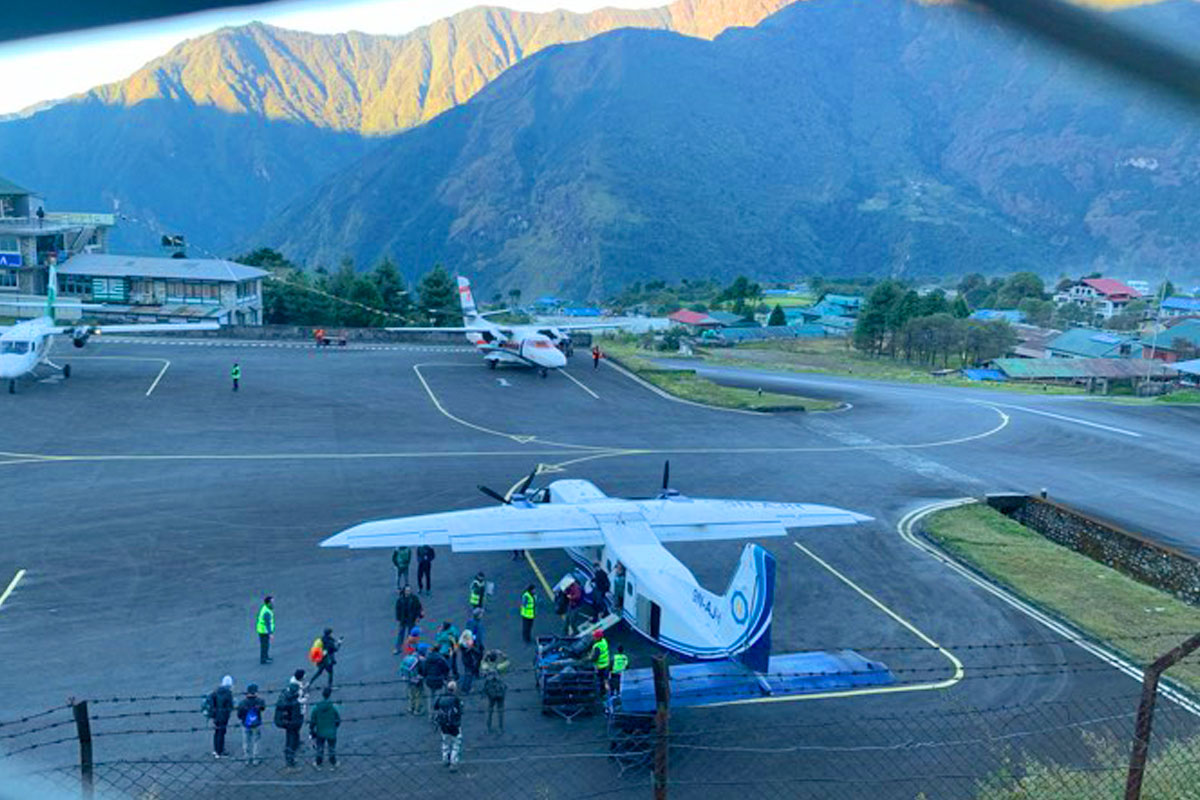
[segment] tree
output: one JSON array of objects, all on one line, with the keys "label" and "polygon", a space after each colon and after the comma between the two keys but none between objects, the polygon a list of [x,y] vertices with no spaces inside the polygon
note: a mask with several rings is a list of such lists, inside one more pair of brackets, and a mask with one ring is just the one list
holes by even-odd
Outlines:
[{"label": "tree", "polygon": [[930,292],[921,298],[919,316],[928,316],[940,313],[947,313],[951,310],[944,291],[939,288]]},{"label": "tree", "polygon": [[787,323],[786,316],[782,308],[779,304],[776,304],[770,313],[767,323],[768,326],[785,326]]},{"label": "tree", "polygon": [[384,324],[386,317],[378,312],[384,305],[383,296],[371,278],[359,275],[354,281],[348,293],[348,303],[344,304],[340,316],[341,324],[353,327],[378,327]]},{"label": "tree", "polygon": [[426,314],[433,314],[434,325],[440,327],[457,326],[459,323],[450,312],[459,307],[457,283],[441,265],[437,264],[419,280],[418,293],[421,301],[422,311]]},{"label": "tree", "polygon": [[1060,327],[1067,328],[1086,320],[1090,317],[1090,312],[1081,306],[1071,302],[1067,302],[1057,307],[1054,313],[1054,324]]},{"label": "tree", "polygon": [[[508,295],[510,299],[510,304],[514,306],[519,305],[522,292],[520,288],[516,288],[508,290]],[[646,289],[650,288],[649,283]]]},{"label": "tree", "polygon": [[1158,288],[1154,296],[1160,300],[1170,297],[1175,296],[1176,292],[1176,288],[1170,280],[1166,280]]},{"label": "tree", "polygon": [[962,294],[958,294],[951,308],[951,313],[954,318],[961,319],[967,318],[970,314],[970,310]]},{"label": "tree", "polygon": [[964,299],[969,308],[979,308],[991,292],[985,277],[978,273],[970,273],[964,277],[958,286],[958,295]]},{"label": "tree", "polygon": [[898,311],[892,308],[900,303],[904,295],[898,284],[893,281],[885,280],[877,285],[867,298],[857,320],[854,333],[854,344],[858,349],[876,355],[882,352],[889,333],[903,326],[903,320],[894,330],[892,326],[899,319]]},{"label": "tree", "polygon": [[398,315],[402,318],[406,318],[411,312],[412,303],[406,290],[405,283],[395,263],[389,258],[385,257],[376,266],[372,272],[370,278],[380,297],[382,309]]},{"label": "tree", "polygon": [[1003,309],[1013,309],[1018,308],[1021,301],[1027,298],[1042,300],[1045,294],[1045,287],[1041,278],[1033,272],[1024,271],[1014,273],[1005,280],[997,293],[996,306]]},{"label": "tree", "polygon": [[1052,301],[1028,297],[1021,300],[1017,307],[1024,315],[1026,320],[1030,324],[1040,326],[1048,326],[1051,322],[1055,310]]}]

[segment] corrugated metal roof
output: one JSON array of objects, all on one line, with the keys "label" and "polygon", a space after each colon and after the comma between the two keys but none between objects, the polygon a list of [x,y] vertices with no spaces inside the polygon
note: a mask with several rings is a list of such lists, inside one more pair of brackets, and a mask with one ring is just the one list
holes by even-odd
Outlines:
[{"label": "corrugated metal roof", "polygon": [[717,324],[716,320],[706,314],[685,309],[668,314],[668,319],[687,325],[713,325]]},{"label": "corrugated metal roof", "polygon": [[984,321],[1005,320],[1011,323],[1020,323],[1024,321],[1025,317],[1024,313],[1018,310],[994,309],[979,309],[970,314],[971,319]]},{"label": "corrugated metal roof", "polygon": [[1141,342],[1144,347],[1154,347],[1159,350],[1173,350],[1173,343],[1178,339],[1182,339],[1193,346],[1200,346],[1200,320],[1186,319],[1159,332],[1156,337],[1152,336],[1143,337]]},{"label": "corrugated metal roof", "polygon": [[1200,312],[1200,298],[1173,296],[1165,299],[1161,304],[1164,309],[1175,309],[1187,311],[1195,311]]},{"label": "corrugated metal roof", "polygon": [[1156,360],[1136,359],[1084,358],[1073,359],[1064,358],[1030,359],[1018,358],[995,359],[991,365],[1012,379],[1039,380],[1096,378],[1123,379],[1154,377],[1159,378],[1173,378],[1177,373],[1173,367]]},{"label": "corrugated metal roof", "polygon": [[59,274],[107,277],[142,277],[187,280],[201,280],[231,282],[244,281],[267,277],[269,273],[263,270],[224,260],[212,259],[183,259],[87,253],[83,253],[71,257],[58,268]]},{"label": "corrugated metal roof", "polygon": [[1179,371],[1191,375],[1200,375],[1200,358],[1186,361],[1173,363],[1172,366]]},{"label": "corrugated metal roof", "polygon": [[1129,286],[1119,280],[1107,278],[1082,279],[1082,283],[1093,288],[1098,292],[1107,297],[1112,296],[1121,296],[1140,297],[1141,293]]},{"label": "corrugated metal roof", "polygon": [[0,195],[30,195],[34,193],[18,185],[7,179],[0,176]]},{"label": "corrugated metal roof", "polygon": [[[1105,357],[1116,358],[1121,356],[1120,350],[1122,344],[1135,345],[1134,338],[1086,328],[1075,328],[1064,332],[1045,344],[1047,349],[1077,357],[1088,358],[1098,358]],[[1130,355],[1137,355],[1135,347],[1130,351]]]}]

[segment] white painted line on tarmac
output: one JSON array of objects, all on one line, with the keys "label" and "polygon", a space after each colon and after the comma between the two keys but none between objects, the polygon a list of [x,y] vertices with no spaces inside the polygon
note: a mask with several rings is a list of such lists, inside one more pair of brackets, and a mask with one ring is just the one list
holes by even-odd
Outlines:
[{"label": "white painted line on tarmac", "polygon": [[1142,434],[1129,430],[1078,418],[1016,405],[997,403],[989,400],[986,405],[1000,405],[1005,407],[1055,419],[1111,432],[1132,437],[1140,438]]},{"label": "white painted line on tarmac", "polygon": [[171,365],[170,361],[166,360],[158,374],[145,394],[146,398],[150,396],[158,385],[165,374]]},{"label": "white painted line on tarmac", "polygon": [[[901,519],[896,528],[905,541],[930,555],[975,585],[1121,672],[1141,683],[1144,675],[1140,668],[1116,652],[1093,641],[1083,632],[1044,613],[1015,595],[977,574],[932,544],[918,537],[913,530],[914,525],[929,514],[942,510],[979,502],[974,498],[961,498],[931,504],[914,510]],[[1200,716],[1200,704],[1169,685],[1169,679],[1164,677],[1158,692],[1193,715]]]},{"label": "white painted line on tarmac", "polygon": [[565,376],[574,383],[581,388],[595,399],[599,399],[598,393],[596,393],[587,386],[564,369],[560,369],[559,372]]},{"label": "white painted line on tarmac", "polygon": [[2,594],[0,594],[0,608],[2,608],[4,604],[16,588],[19,582],[22,580],[26,573],[26,569],[19,569]]}]

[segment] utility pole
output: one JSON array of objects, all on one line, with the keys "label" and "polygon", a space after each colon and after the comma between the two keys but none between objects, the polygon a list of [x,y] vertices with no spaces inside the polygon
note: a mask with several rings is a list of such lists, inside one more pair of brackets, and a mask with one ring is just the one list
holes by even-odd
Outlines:
[{"label": "utility pole", "polygon": [[653,772],[654,800],[667,800],[668,762],[668,732],[670,685],[669,671],[665,654],[659,654],[652,659],[653,677],[656,701],[655,724],[656,740],[654,756]]}]

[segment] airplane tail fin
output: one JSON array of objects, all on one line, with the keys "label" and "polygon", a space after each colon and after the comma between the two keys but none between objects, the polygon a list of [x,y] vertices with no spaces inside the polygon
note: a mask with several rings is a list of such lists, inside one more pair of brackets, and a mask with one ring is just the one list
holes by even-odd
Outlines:
[{"label": "airplane tail fin", "polygon": [[458,290],[464,318],[464,324],[471,325],[479,316],[477,309],[471,290],[469,279],[459,275],[457,279],[458,286]]},{"label": "airplane tail fin", "polygon": [[51,263],[48,269],[47,294],[45,310],[45,316],[53,320],[55,316],[55,308],[57,300],[57,272],[55,264]]},{"label": "airplane tail fin", "polygon": [[748,544],[743,550],[741,558],[725,594],[730,621],[737,631],[731,650],[731,658],[758,672],[767,672],[771,647],[771,631],[776,573],[776,559],[768,550],[756,544]]}]

